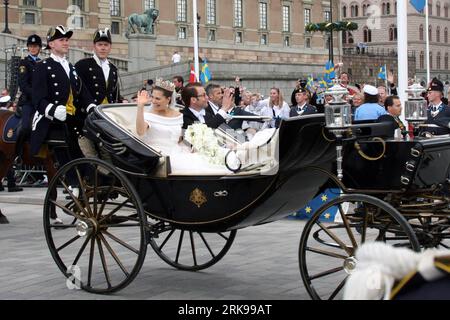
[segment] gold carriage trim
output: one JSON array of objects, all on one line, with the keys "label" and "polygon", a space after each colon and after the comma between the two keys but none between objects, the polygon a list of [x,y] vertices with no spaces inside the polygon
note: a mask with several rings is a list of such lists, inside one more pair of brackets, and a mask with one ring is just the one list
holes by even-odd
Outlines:
[{"label": "gold carriage trim", "polygon": [[191,192],[189,200],[195,204],[199,208],[205,203],[207,202],[207,199],[205,195],[200,189],[196,188]]}]

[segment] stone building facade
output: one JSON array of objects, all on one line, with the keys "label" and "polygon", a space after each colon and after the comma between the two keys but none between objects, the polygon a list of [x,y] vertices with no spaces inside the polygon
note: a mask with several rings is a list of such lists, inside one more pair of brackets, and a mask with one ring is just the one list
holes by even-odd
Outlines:
[{"label": "stone building facade", "polygon": [[[198,0],[198,14],[200,18],[200,54],[212,60],[269,62],[273,61],[313,64],[323,64],[328,58],[328,35],[317,33],[312,34],[305,32],[304,27],[306,22],[321,22],[330,17],[330,3],[333,3],[333,19],[337,20],[339,13],[339,1],[321,0]],[[76,31],[73,37],[73,45],[89,50],[92,44],[91,37],[96,27],[110,27],[113,32],[114,47],[113,54],[119,57],[128,57],[128,42],[125,34],[128,24],[128,16],[133,13],[141,13],[147,8],[156,7],[160,13],[155,27],[157,37],[156,56],[160,65],[170,64],[172,55],[175,50],[179,51],[184,61],[193,59],[193,19],[192,0],[135,0],[131,1],[119,0],[10,0],[9,13],[9,27],[13,34],[24,37],[35,32],[43,36],[51,25],[61,24],[70,26]],[[339,52],[339,41],[335,34],[334,45],[334,52]],[[3,13],[0,17],[0,25],[4,24]]]},{"label": "stone building facade", "polygon": [[[349,53],[353,51],[368,52],[389,55],[396,55],[397,47],[397,25],[396,6],[397,0],[366,0],[362,1],[342,0],[340,13],[343,19],[348,19],[357,23],[360,27],[357,31],[345,33],[342,38],[344,53]],[[442,80],[450,79],[450,44],[449,40],[450,22],[450,0],[429,0],[429,27],[425,27],[425,15],[416,11],[408,1],[408,47],[409,55],[415,56],[416,62],[415,75],[421,79],[426,79],[425,40],[427,29],[430,35],[430,57],[431,77],[437,76]]]}]

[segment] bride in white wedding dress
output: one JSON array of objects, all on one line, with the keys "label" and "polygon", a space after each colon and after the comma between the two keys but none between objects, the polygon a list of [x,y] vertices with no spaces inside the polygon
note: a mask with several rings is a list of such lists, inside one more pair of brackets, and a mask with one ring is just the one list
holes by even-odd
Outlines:
[{"label": "bride in white wedding dress", "polygon": [[174,108],[174,94],[175,86],[169,81],[163,81],[158,79],[152,93],[152,105],[145,110],[150,101],[150,97],[147,91],[143,90],[138,93],[137,107],[136,128],[137,133],[144,142],[165,155],[170,157],[170,161],[172,174],[190,174],[194,175],[211,174],[230,174],[231,172],[226,168],[225,163],[221,165],[210,164],[203,156],[190,150],[185,144],[180,143],[182,133],[183,115]]}]

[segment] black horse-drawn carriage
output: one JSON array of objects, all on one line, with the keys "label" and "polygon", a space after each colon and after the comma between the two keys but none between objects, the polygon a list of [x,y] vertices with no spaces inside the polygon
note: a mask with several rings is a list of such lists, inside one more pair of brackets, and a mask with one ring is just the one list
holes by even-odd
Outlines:
[{"label": "black horse-drawn carriage", "polygon": [[[227,174],[180,172],[172,170],[169,159],[139,140],[133,132],[135,105],[111,105],[100,107],[87,119],[86,133],[109,157],[108,161],[93,159],[78,159],[61,168],[49,185],[44,208],[44,224],[47,241],[52,255],[63,274],[86,291],[97,293],[111,293],[126,287],[140,271],[149,244],[160,258],[175,268],[192,271],[208,268],[220,260],[231,247],[238,229],[272,222],[289,216],[327,188],[340,187],[341,195],[316,211],[307,222],[300,240],[299,262],[302,279],[312,299],[338,297],[347,275],[355,266],[354,252],[360,244],[369,241],[382,241],[419,250],[423,247],[447,246],[449,208],[447,179],[450,161],[450,137],[397,140],[383,136],[386,124],[363,124],[354,127],[351,137],[342,141],[344,153],[343,180],[336,177],[336,143],[325,127],[324,114],[301,116],[282,121],[280,126],[268,140],[255,151],[267,155],[261,161]],[[72,174],[78,177],[81,192],[77,198],[72,194],[67,177]],[[319,217],[332,208],[338,212],[336,222],[324,223]],[[56,207],[65,224],[51,224],[50,211]]]}]

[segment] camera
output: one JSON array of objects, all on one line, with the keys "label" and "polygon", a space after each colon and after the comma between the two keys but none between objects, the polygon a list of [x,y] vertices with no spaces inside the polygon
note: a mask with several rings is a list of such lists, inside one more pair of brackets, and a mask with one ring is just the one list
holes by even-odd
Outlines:
[{"label": "camera", "polygon": [[152,86],[154,83],[155,82],[151,79],[148,79],[147,81],[147,85]]}]

